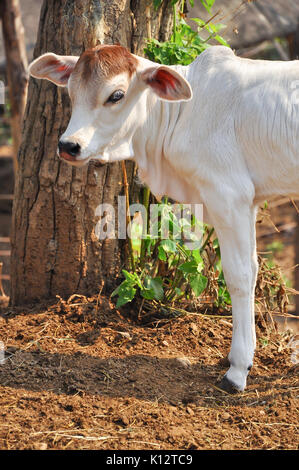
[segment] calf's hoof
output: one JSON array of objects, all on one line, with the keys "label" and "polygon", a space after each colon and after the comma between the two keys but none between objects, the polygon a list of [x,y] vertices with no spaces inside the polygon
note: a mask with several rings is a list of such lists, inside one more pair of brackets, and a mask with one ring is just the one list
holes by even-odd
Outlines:
[{"label": "calf's hoof", "polygon": [[246,387],[247,376],[250,369],[249,367],[241,367],[239,364],[238,368],[235,364],[231,364],[229,369],[224,376],[221,381],[219,387],[225,391],[231,394],[239,393],[244,391]]},{"label": "calf's hoof", "polygon": [[228,379],[226,375],[222,378],[222,379],[218,385],[221,389],[230,394],[236,394],[242,392],[244,389],[240,387],[229,379]]}]

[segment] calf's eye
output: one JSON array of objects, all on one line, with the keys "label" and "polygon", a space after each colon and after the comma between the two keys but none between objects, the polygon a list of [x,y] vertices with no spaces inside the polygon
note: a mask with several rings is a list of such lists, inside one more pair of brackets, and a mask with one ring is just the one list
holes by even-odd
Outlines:
[{"label": "calf's eye", "polygon": [[125,93],[121,90],[116,90],[116,91],[112,93],[110,97],[108,98],[107,103],[115,103],[119,101],[124,97]]}]

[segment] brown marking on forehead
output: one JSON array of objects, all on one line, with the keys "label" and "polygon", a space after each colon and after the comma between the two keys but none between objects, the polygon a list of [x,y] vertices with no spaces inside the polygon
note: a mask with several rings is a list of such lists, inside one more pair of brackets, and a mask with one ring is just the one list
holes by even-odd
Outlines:
[{"label": "brown marking on forehead", "polygon": [[111,45],[100,45],[94,48],[89,49],[82,53],[76,66],[73,73],[81,75],[82,79],[87,83],[94,74],[110,78],[121,73],[126,72],[131,76],[136,71],[137,63],[137,59],[125,48],[121,46]]}]

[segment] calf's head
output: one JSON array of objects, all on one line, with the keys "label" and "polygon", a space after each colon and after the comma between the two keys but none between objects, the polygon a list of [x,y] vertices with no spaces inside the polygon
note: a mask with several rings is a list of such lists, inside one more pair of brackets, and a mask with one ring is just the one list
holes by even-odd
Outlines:
[{"label": "calf's head", "polygon": [[147,110],[146,105],[146,90],[157,95],[160,99],[170,101],[187,101],[191,99],[192,93],[189,83],[177,72],[171,68],[163,65],[159,65],[134,55],[123,47],[111,45],[101,45],[85,51],[80,57],[70,56],[61,56],[51,53],[44,54],[31,63],[28,70],[33,77],[49,80],[59,86],[67,86],[72,105],[72,115],[66,130],[59,140],[58,151],[60,157],[72,165],[81,166],[85,164],[91,159],[99,159],[103,162],[114,161],[133,157],[132,138],[137,128],[145,122]]}]

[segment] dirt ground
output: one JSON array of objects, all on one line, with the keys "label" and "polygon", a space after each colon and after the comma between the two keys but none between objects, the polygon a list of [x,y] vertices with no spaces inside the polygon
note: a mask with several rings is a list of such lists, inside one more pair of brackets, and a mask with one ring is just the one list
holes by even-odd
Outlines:
[{"label": "dirt ground", "polygon": [[[119,312],[107,298],[75,298],[69,302],[3,310],[0,316],[0,449],[97,449],[116,450],[149,449],[153,450],[174,449],[299,449],[298,421],[299,403],[299,356],[295,366],[292,345],[299,337],[298,320],[288,321],[287,328],[285,318],[280,318],[279,331],[270,330],[270,325],[259,325],[256,359],[248,380],[248,389],[236,397],[217,389],[217,382],[227,370],[223,360],[229,349],[231,337],[231,318],[191,315],[152,325],[140,324],[134,320],[134,306],[131,312]],[[266,252],[275,241],[283,244],[283,249],[275,252],[274,256],[281,266],[285,275],[290,282],[294,281],[296,219],[293,206],[289,202],[278,208],[271,209],[271,219],[264,219],[262,224],[257,224],[259,252]],[[0,216],[0,237],[9,236],[10,214],[2,212]],[[4,273],[9,274],[9,258],[2,257]],[[6,359],[1,365],[1,340],[4,344]],[[3,287],[9,294],[9,284],[6,280]],[[0,250],[9,249],[8,245],[2,242]],[[273,225],[280,229],[279,234]]]},{"label": "dirt ground", "polygon": [[294,364],[294,350],[289,346],[295,335],[290,331],[279,333],[263,325],[259,325],[256,359],[248,380],[248,387],[244,393],[232,396],[217,388],[217,382],[226,370],[225,359],[231,339],[231,318],[190,315],[145,325],[135,321],[133,307],[126,313],[116,310],[113,303],[104,297],[93,298],[74,297],[67,302],[2,311],[0,319],[0,337],[5,347],[5,359],[0,367],[0,449],[107,449],[112,450],[155,449],[299,449],[298,419],[299,366]]}]

